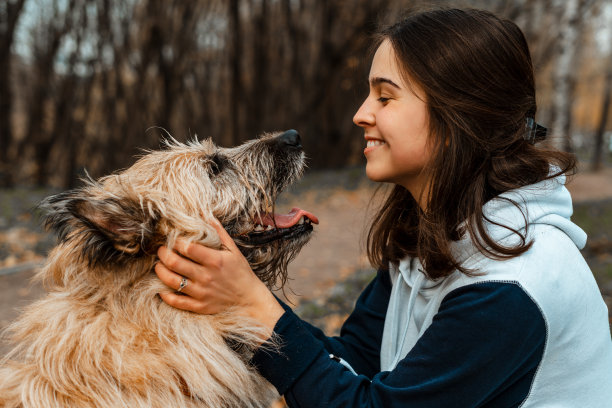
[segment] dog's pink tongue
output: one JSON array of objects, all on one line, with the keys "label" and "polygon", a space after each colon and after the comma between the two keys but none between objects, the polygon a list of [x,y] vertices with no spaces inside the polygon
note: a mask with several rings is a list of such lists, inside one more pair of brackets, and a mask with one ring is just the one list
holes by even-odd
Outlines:
[{"label": "dog's pink tongue", "polygon": [[288,214],[274,214],[273,218],[269,213],[260,218],[261,225],[266,226],[270,225],[272,226],[276,225],[277,228],[287,228],[291,227],[295,225],[299,222],[302,217],[306,216],[312,223],[317,224],[319,223],[318,219],[315,215],[311,213],[296,207],[297,208],[292,208]]}]

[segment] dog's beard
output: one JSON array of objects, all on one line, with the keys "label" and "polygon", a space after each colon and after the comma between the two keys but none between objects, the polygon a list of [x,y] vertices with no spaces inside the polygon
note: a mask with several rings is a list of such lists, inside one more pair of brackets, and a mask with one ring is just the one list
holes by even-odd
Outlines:
[{"label": "dog's beard", "polygon": [[270,288],[280,288],[284,287],[288,279],[288,265],[297,255],[310,238],[310,231],[293,238],[288,242],[285,240],[279,240],[273,241],[263,246],[252,245],[235,238],[238,247],[249,263],[255,274]]}]

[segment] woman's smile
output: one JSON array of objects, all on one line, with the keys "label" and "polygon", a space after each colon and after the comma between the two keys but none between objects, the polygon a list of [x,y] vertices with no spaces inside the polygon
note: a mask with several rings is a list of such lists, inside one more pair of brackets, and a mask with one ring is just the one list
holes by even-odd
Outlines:
[{"label": "woman's smile", "polygon": [[372,151],[381,146],[385,145],[386,143],[385,141],[378,139],[370,138],[366,138],[366,147],[364,150],[364,155],[367,155],[367,153]]}]

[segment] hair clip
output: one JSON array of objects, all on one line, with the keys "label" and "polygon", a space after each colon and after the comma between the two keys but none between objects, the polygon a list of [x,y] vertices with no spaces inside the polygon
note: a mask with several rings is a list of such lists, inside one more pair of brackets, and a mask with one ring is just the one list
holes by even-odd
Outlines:
[{"label": "hair clip", "polygon": [[534,144],[545,139],[547,134],[547,128],[536,123],[534,117],[526,117],[526,131],[523,138],[531,144]]}]

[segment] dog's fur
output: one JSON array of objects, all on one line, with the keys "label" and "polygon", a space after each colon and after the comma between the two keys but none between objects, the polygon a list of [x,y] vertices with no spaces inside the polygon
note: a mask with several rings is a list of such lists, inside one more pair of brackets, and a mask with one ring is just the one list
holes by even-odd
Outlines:
[{"label": "dog's fur", "polygon": [[[277,396],[275,391],[248,363],[248,358],[261,339],[262,327],[229,311],[216,315],[200,315],[175,309],[162,302],[157,293],[170,290],[158,280],[153,270],[159,245],[171,246],[179,236],[215,248],[220,248],[220,240],[210,221],[216,217],[232,236],[258,276],[270,286],[285,283],[288,263],[308,239],[312,227],[307,223],[275,240],[252,239],[257,218],[273,210],[275,198],[281,190],[300,176],[304,166],[304,155],[299,145],[283,143],[277,134],[268,134],[235,148],[219,148],[210,141],[188,143],[167,142],[166,149],[147,153],[127,170],[95,181],[89,180],[84,187],[48,198],[41,206],[46,212],[46,224],[58,232],[60,241],[39,274],[49,292],[46,297],[30,306],[9,330],[14,349],[3,359],[0,369],[0,408],[61,407],[95,408],[138,407],[268,407]],[[255,234],[279,237],[278,231]]]}]

